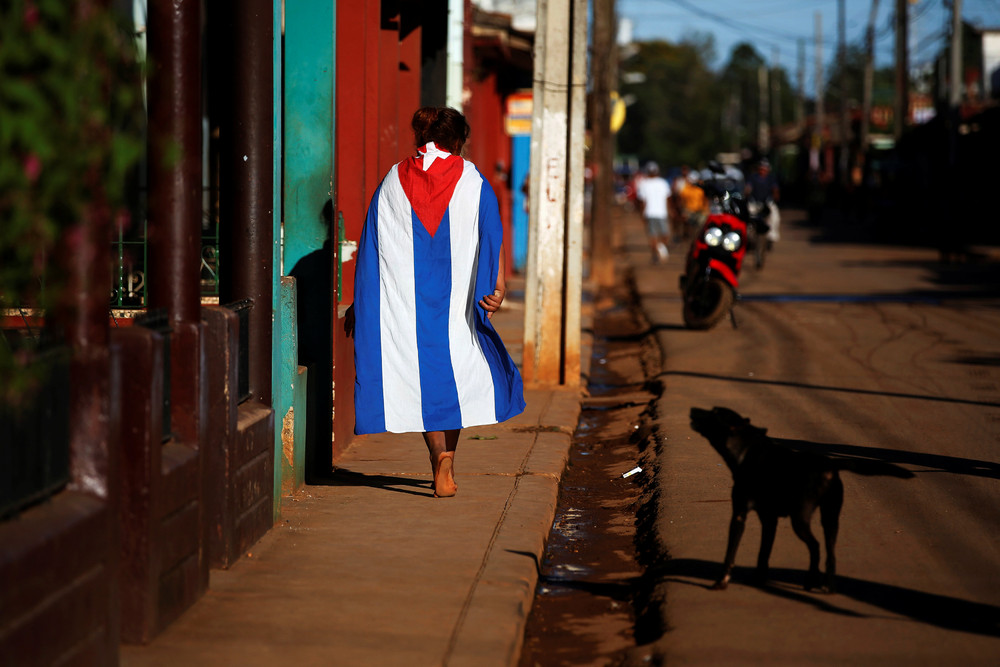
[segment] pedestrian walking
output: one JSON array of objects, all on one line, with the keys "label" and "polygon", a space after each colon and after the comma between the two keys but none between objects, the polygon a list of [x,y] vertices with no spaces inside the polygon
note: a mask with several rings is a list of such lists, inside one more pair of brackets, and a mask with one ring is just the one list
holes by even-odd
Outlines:
[{"label": "pedestrian walking", "polygon": [[[780,241],[780,212],[778,206],[778,202],[780,198],[780,191],[777,179],[771,171],[769,161],[764,157],[758,163],[754,172],[748,177],[746,185],[746,193],[750,200],[753,209],[758,209],[761,204],[767,204],[769,211],[767,222],[769,229],[767,236],[768,241],[772,243]],[[756,213],[756,210],[751,210],[751,213]]]},{"label": "pedestrian walking", "polygon": [[371,200],[357,252],[354,305],[347,326],[354,334],[356,375],[355,394],[356,434],[421,432],[429,452],[435,497],[454,496],[458,488],[454,476],[454,459],[461,428],[501,422],[524,411],[522,378],[490,320],[505,298],[503,235],[496,194],[474,164],[459,156],[471,130],[464,116],[453,108],[420,108],[411,119],[418,153],[391,167]]},{"label": "pedestrian walking", "polygon": [[660,174],[658,165],[654,162],[648,162],[645,168],[646,175],[637,185],[636,197],[639,204],[641,214],[645,220],[650,247],[652,251],[654,263],[666,262],[668,255],[668,248],[670,237],[668,222],[668,199],[671,195],[671,189],[669,184]]},{"label": "pedestrian walking", "polygon": [[701,183],[700,175],[697,170],[690,170],[684,175],[687,183],[679,196],[679,207],[681,211],[681,234],[686,240],[694,237],[707,218],[709,211],[709,203]]}]

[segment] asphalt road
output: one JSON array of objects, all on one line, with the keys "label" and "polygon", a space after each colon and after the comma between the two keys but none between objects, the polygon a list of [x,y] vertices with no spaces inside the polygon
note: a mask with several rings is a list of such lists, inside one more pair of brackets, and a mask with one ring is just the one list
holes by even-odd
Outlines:
[{"label": "asphalt road", "polygon": [[[657,487],[655,529],[664,554],[657,593],[667,631],[654,648],[670,664],[997,664],[1000,654],[1000,259],[997,248],[960,266],[941,265],[935,250],[847,241],[863,229],[809,227],[795,211],[785,211],[781,240],[762,272],[744,268],[736,330],[727,321],[709,331],[684,330],[677,281],[685,249],[674,250],[666,266],[651,265],[640,230],[630,219],[624,226],[641,305],[663,350],[662,395],[656,403],[654,431]],[[727,591],[708,590],[721,568],[729,519],[731,478],[720,457],[688,425],[690,407],[726,406],[743,414],[777,438],[800,441],[798,445],[837,455],[873,458],[902,465],[917,475],[909,480],[842,473],[846,493],[837,548],[839,581],[835,595],[803,591],[807,550],[782,519],[771,559],[772,580],[766,587],[753,586],[746,576],[756,561],[760,530],[756,516],[750,518],[737,558],[734,582]],[[821,539],[818,515],[812,529]]]}]

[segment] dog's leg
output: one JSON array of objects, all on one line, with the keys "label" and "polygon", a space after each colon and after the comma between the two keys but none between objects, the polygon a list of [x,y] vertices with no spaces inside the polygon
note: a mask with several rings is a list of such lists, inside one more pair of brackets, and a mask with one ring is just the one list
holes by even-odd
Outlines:
[{"label": "dog's leg", "polygon": [[819,561],[819,543],[813,534],[810,527],[810,520],[812,512],[811,507],[798,514],[793,513],[790,517],[794,533],[807,545],[809,552],[809,569],[806,576],[805,589],[810,591],[817,586],[820,580]]},{"label": "dog's leg", "polygon": [[748,511],[745,507],[739,510],[734,507],[729,529],[727,548],[725,557],[723,574],[717,582],[711,587],[715,590],[723,590],[727,587],[731,577],[731,572],[733,568],[737,549],[744,530]]},{"label": "dog's leg", "polygon": [[820,506],[821,520],[824,532],[826,555],[826,575],[825,590],[830,593],[835,592],[836,565],[835,547],[839,526],[839,515],[843,501],[843,485],[838,476],[833,480],[827,493],[824,497]]},{"label": "dog's leg", "polygon": [[760,583],[766,582],[768,577],[769,560],[775,539],[778,517],[774,515],[763,515],[758,512],[762,527],[761,541],[757,564],[756,575]]}]

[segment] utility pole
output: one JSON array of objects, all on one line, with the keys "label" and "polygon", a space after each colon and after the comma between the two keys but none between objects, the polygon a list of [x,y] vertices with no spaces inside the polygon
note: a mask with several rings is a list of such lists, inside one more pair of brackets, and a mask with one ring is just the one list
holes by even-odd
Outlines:
[{"label": "utility pole", "polygon": [[962,98],[963,77],[962,70],[962,52],[963,48],[962,31],[962,0],[952,0],[952,25],[950,69],[950,95],[949,100],[951,109],[955,109],[960,106]]},{"label": "utility pole", "polygon": [[839,96],[839,121],[840,149],[838,165],[839,169],[839,179],[842,186],[846,187],[848,182],[849,150],[850,145],[849,128],[849,112],[846,67],[846,33],[845,0],[838,0],[838,48],[837,53],[839,72],[838,80]]},{"label": "utility pole", "polygon": [[581,381],[581,360],[583,257],[582,253],[585,206],[584,190],[585,186],[586,89],[587,85],[587,12],[588,0],[571,0],[570,25],[572,30],[570,76],[570,120],[568,137],[567,226],[565,249],[564,322],[562,339],[563,361],[561,384],[576,387]]},{"label": "utility pole", "polygon": [[952,24],[950,68],[949,109],[948,113],[949,123],[949,177],[954,178],[956,173],[955,169],[958,161],[958,133],[960,121],[963,83],[962,60],[963,41],[962,36],[962,0],[952,0]]},{"label": "utility pole", "polygon": [[813,148],[817,151],[821,148],[825,123],[825,107],[824,100],[825,90],[823,78],[822,43],[822,15],[818,10],[815,14],[815,76],[816,98],[816,118],[814,126]]},{"label": "utility pole", "polygon": [[870,131],[870,120],[872,111],[873,99],[874,53],[874,42],[875,24],[878,10],[879,0],[872,0],[871,8],[865,38],[865,59],[861,126],[860,149],[862,154],[866,154],[868,148]]},{"label": "utility pole", "polygon": [[805,83],[806,57],[805,40],[799,37],[797,44],[798,48],[797,71],[797,95],[795,112],[796,116],[796,125],[801,133],[805,119],[804,105],[805,107]]},{"label": "utility pole", "polygon": [[742,100],[742,85],[731,91],[729,103],[730,134],[731,140],[731,151],[738,152],[742,141],[743,128],[741,124],[741,120],[743,111]]},{"label": "utility pole", "polygon": [[758,68],[758,100],[759,104],[758,121],[758,144],[762,154],[766,155],[770,148],[769,126],[768,121],[769,113],[768,80],[767,69],[765,65],[761,64]]},{"label": "utility pole", "polygon": [[525,325],[521,372],[527,384],[576,386],[579,382],[582,217],[583,127],[586,43],[586,0],[538,0],[535,43],[531,159],[529,244],[525,277]]},{"label": "utility pole", "polygon": [[907,41],[908,19],[907,0],[896,0],[895,15],[895,94],[893,119],[894,123],[894,137],[898,141],[902,136],[908,113],[908,50]]},{"label": "utility pole", "polygon": [[770,74],[771,119],[772,131],[772,138],[777,129],[782,125],[782,119],[780,94],[779,65],[780,51],[776,46],[772,52],[772,64]]},{"label": "utility pole", "polygon": [[601,54],[591,60],[592,85],[591,114],[593,189],[593,197],[591,215],[592,237],[591,249],[592,265],[592,277],[596,285],[606,287],[614,284],[613,236],[610,217],[613,188],[612,178],[614,145],[610,126],[611,106],[611,92],[615,89],[616,68],[614,63],[615,43],[615,0],[593,0],[593,54]]}]

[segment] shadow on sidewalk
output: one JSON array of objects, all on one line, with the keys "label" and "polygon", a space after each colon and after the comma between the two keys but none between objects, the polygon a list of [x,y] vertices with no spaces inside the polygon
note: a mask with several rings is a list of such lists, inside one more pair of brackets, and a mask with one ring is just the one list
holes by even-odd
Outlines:
[{"label": "shadow on sidewalk", "polygon": [[346,468],[338,468],[318,474],[310,483],[316,486],[327,486],[331,487],[342,486],[346,487],[355,486],[362,486],[415,495],[429,497],[433,496],[433,491],[428,480],[415,479],[398,476],[359,473]]},{"label": "shadow on sidewalk", "polygon": [[[836,605],[838,597],[847,597],[911,620],[947,629],[1000,638],[1000,607],[856,578],[837,575],[837,594],[806,593],[802,588],[806,574],[805,570],[785,568],[772,568],[769,572],[769,582],[757,588],[768,594],[803,603],[829,613],[864,618],[870,616]],[[670,559],[664,563],[661,574],[668,581],[709,589],[722,571],[722,564],[698,559]],[[737,566],[733,571],[733,581],[738,584],[752,580],[755,568]],[[723,602],[727,592],[712,592]]]},{"label": "shadow on sidewalk", "polygon": [[1000,407],[1000,403],[942,396],[874,390],[790,381],[761,379],[682,370],[667,370],[656,375],[655,379],[665,378],[670,376],[685,377],[736,383],[755,384],[811,390],[838,392],[853,394],[919,400],[975,406],[994,408]]},{"label": "shadow on sidewalk", "polygon": [[795,450],[815,452],[839,458],[874,459],[891,463],[920,466],[926,469],[915,471],[919,473],[930,472],[944,472],[996,479],[1000,479],[1000,464],[993,462],[926,453],[884,448],[854,445],[822,443],[793,439],[771,438],[777,443]]}]

